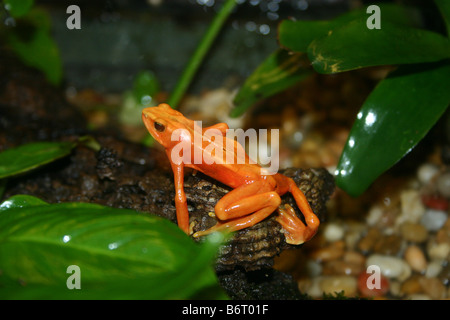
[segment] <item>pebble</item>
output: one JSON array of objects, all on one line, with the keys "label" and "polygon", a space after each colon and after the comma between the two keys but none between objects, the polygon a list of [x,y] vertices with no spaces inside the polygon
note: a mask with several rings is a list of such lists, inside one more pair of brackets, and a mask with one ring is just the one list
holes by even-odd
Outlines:
[{"label": "pebble", "polygon": [[441,282],[447,286],[449,286],[450,284],[450,263],[447,262],[445,266],[443,267],[438,276],[438,280],[439,278]]},{"label": "pebble", "polygon": [[321,277],[315,277],[313,278],[308,278],[302,279],[298,281],[298,287],[301,293],[305,293],[312,297],[313,298],[320,298],[323,296],[323,292],[321,289],[320,285]]},{"label": "pebble", "polygon": [[306,278],[302,278],[297,281],[297,285],[299,290],[302,294],[307,294],[310,289],[312,285],[313,281],[313,279],[317,279],[316,278],[304,277]]},{"label": "pebble", "polygon": [[380,229],[373,227],[368,230],[368,231],[366,235],[359,241],[358,245],[358,249],[364,253],[372,251],[373,248],[376,242],[381,235]]},{"label": "pebble", "polygon": [[400,289],[400,293],[403,295],[409,295],[413,294],[422,293],[423,289],[419,281],[420,277],[421,276],[415,275],[414,275],[402,282]]},{"label": "pebble", "polygon": [[428,246],[427,253],[431,260],[447,260],[449,256],[450,250],[450,244],[448,243],[440,243],[430,242],[432,243]]},{"label": "pebble", "polygon": [[410,245],[405,251],[404,256],[405,259],[413,271],[417,271],[417,272],[421,273],[425,271],[427,267],[427,261],[425,256],[423,252],[418,246],[414,245]]},{"label": "pebble", "polygon": [[390,285],[389,292],[394,296],[398,297],[402,296],[401,291],[401,283],[398,281],[394,281],[396,280],[392,281],[391,280]]},{"label": "pebble", "polygon": [[422,196],[422,200],[426,207],[433,209],[445,211],[448,209],[448,201],[443,196],[435,194],[430,194],[432,195],[424,195]]},{"label": "pebble", "polygon": [[383,209],[383,213],[382,214],[377,221],[376,221],[374,226],[376,226],[381,229],[382,229],[385,234],[390,233],[389,229],[391,229],[396,225],[396,221],[398,217],[399,213],[399,212],[398,208],[394,207],[393,205],[389,205],[389,207],[387,206]]},{"label": "pebble", "polygon": [[436,182],[439,193],[445,197],[450,198],[450,171],[448,171],[441,175],[440,175]]},{"label": "pebble", "polygon": [[420,182],[425,185],[429,183],[434,176],[439,172],[439,168],[435,165],[430,163],[425,163],[418,168],[417,173],[417,177]]},{"label": "pebble", "polygon": [[360,223],[351,222],[347,224],[346,233],[344,237],[345,242],[348,249],[353,250],[355,249],[362,236],[363,233],[367,231],[367,226],[361,223]]},{"label": "pebble", "polygon": [[360,293],[363,297],[379,297],[383,296],[389,292],[390,285],[388,279],[382,275],[380,275],[379,282],[375,282],[370,273],[362,272],[358,277],[358,289]]},{"label": "pebble", "polygon": [[324,227],[323,234],[324,238],[329,242],[334,242],[340,240],[344,237],[344,229],[341,224],[331,222]]},{"label": "pebble", "polygon": [[344,238],[345,240],[346,247],[350,249],[354,249],[357,245],[361,238],[361,233],[353,231],[348,231],[350,232],[347,232]]},{"label": "pebble", "polygon": [[324,262],[333,260],[338,259],[344,254],[345,244],[345,242],[341,240],[342,241],[336,241],[325,247],[321,248],[316,251],[312,253],[311,258],[315,260]]},{"label": "pebble", "polygon": [[366,261],[366,267],[372,265],[376,265],[381,269],[381,273],[388,278],[394,278],[402,281],[408,278],[411,274],[411,269],[409,265],[403,260],[399,258],[391,256],[378,254],[371,254]]},{"label": "pebble", "polygon": [[406,221],[413,222],[418,222],[426,210],[424,205],[423,205],[419,191],[413,189],[409,189],[401,192],[400,196],[401,208],[401,214],[397,218],[396,224],[401,224]]},{"label": "pebble", "polygon": [[360,273],[365,270],[365,257],[361,254],[355,251],[346,251],[340,260],[336,260],[330,261],[324,264],[323,270],[323,274],[327,275],[331,275],[335,274],[340,275],[356,275]]},{"label": "pebble", "polygon": [[375,206],[372,206],[368,213],[367,218],[366,216],[366,221],[369,226],[375,226],[379,221],[383,215],[384,211],[382,207],[378,205],[373,205]]},{"label": "pebble", "polygon": [[439,275],[439,274],[442,270],[442,265],[441,261],[435,260],[429,262],[425,272],[425,276],[430,278],[431,277],[435,277]]},{"label": "pebble", "polygon": [[432,299],[442,299],[446,297],[446,288],[439,279],[435,278],[430,278],[422,277],[418,280],[425,294],[429,296]]},{"label": "pebble", "polygon": [[436,231],[443,227],[448,217],[446,212],[441,210],[429,209],[427,209],[425,213],[423,215],[420,221],[420,222],[427,230],[432,231]]},{"label": "pebble", "polygon": [[416,243],[420,243],[426,241],[428,237],[428,233],[426,228],[422,225],[418,223],[408,222],[404,222],[400,227],[401,236],[406,240],[412,242]]},{"label": "pebble", "polygon": [[383,236],[377,240],[373,248],[374,252],[387,255],[395,255],[400,251],[402,244],[402,239],[398,236],[393,234],[391,235],[387,235]]},{"label": "pebble", "polygon": [[357,275],[359,274],[365,269],[363,264],[356,263],[343,261],[344,260],[334,260],[328,262],[324,264],[323,270],[323,274],[326,275]]},{"label": "pebble", "polygon": [[350,297],[356,295],[357,291],[357,282],[356,278],[352,276],[342,275],[338,275],[336,276],[325,276],[321,277],[320,282],[320,288],[324,293],[331,294],[338,292],[344,291],[344,295]]},{"label": "pebble", "polygon": [[437,232],[436,237],[436,242],[438,243],[442,243],[446,242],[450,243],[450,219],[447,219],[447,220],[443,227]]},{"label": "pebble", "polygon": [[305,266],[306,268],[307,273],[309,277],[314,277],[318,276],[323,272],[323,268],[322,266],[319,262],[314,260],[308,259]]},{"label": "pebble", "polygon": [[365,258],[361,253],[354,251],[346,251],[343,256],[343,261],[350,263],[359,264],[359,265],[364,266],[365,264]]}]

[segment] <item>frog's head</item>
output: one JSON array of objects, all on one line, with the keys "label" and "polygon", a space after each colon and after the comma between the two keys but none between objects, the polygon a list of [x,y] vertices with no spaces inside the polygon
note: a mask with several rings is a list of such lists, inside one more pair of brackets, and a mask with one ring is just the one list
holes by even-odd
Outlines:
[{"label": "frog's head", "polygon": [[173,132],[178,129],[186,129],[192,131],[188,129],[192,126],[191,120],[185,118],[183,114],[173,109],[168,104],[161,104],[156,107],[149,107],[142,110],[142,118],[145,125],[150,134],[162,145],[166,148],[171,148],[178,141],[172,141]]}]

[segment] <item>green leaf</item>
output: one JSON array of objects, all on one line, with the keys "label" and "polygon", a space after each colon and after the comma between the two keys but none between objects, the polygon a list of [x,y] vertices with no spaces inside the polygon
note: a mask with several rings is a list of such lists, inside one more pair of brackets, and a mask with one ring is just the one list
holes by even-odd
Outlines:
[{"label": "green leaf", "polygon": [[368,29],[366,25],[366,19],[358,19],[330,32],[327,36],[313,41],[308,48],[308,56],[315,70],[320,73],[336,73],[366,67],[382,65],[408,64],[439,61],[450,57],[450,43],[449,39],[439,34],[429,31],[396,25],[386,21],[382,22],[381,29]]},{"label": "green leaf", "polygon": [[124,92],[123,97],[123,102],[122,107],[119,113],[119,119],[121,123],[135,126],[142,125],[142,118],[141,120],[142,109],[146,107],[150,107],[158,104],[158,101],[154,98],[160,89],[156,76],[150,71],[141,71],[135,78],[132,90]]},{"label": "green leaf", "polygon": [[63,72],[62,71],[62,63],[57,45],[46,28],[37,28],[32,34],[30,38],[24,39],[15,32],[9,32],[7,40],[9,45],[21,58],[27,65],[37,68],[44,72],[49,82],[56,85],[61,81]]},{"label": "green leaf", "polygon": [[[279,42],[282,47],[297,52],[306,52],[308,47],[312,41],[326,36],[334,30],[352,21],[360,19],[366,19],[369,17],[365,8],[360,10],[353,10],[334,19],[321,21],[301,21],[284,20],[279,24],[278,33]],[[389,4],[378,4],[382,13],[381,18],[382,21],[388,21],[397,25],[406,26],[419,26],[419,21],[416,10],[407,7]],[[343,43],[349,43],[352,38],[347,38]]]},{"label": "green leaf", "polygon": [[133,94],[135,98],[141,105],[146,106],[152,103],[154,97],[160,90],[159,84],[157,79],[153,72],[146,70],[140,72],[136,77],[134,83],[133,90]]},{"label": "green leaf", "polygon": [[[194,242],[174,224],[159,217],[141,214],[131,210],[119,209],[84,203],[62,203],[50,205],[32,205],[0,211],[0,269],[2,273],[0,280],[0,298],[27,299],[37,298],[58,299],[185,299],[194,297],[205,290],[214,294],[211,298],[225,298],[224,293],[218,288],[217,280],[212,268],[212,261],[222,239],[210,240],[201,245]],[[80,268],[80,290],[69,290],[66,283],[69,276],[66,269],[73,264]]]},{"label": "green leaf", "polygon": [[298,52],[306,52],[309,45],[313,40],[326,36],[330,31],[342,25],[343,23],[351,21],[362,16],[364,12],[360,11],[352,11],[333,20],[305,21],[301,20],[297,21],[289,20],[284,20],[279,24],[278,35],[279,42],[281,46],[287,49]]},{"label": "green leaf", "polygon": [[5,7],[9,12],[12,17],[17,18],[27,14],[32,7],[34,2],[34,0],[4,0],[4,3]]},{"label": "green leaf", "polygon": [[251,106],[257,101],[275,94],[295,84],[313,72],[309,67],[309,62],[304,54],[294,53],[290,53],[282,49],[278,49],[267,58],[248,78],[234,99],[235,108],[231,112],[231,117],[237,117],[241,115]]},{"label": "green leaf", "polygon": [[447,36],[450,37],[450,1],[446,0],[434,0],[440,11],[443,17],[447,30]]},{"label": "green leaf", "polygon": [[8,149],[0,153],[0,179],[3,178],[14,175],[21,174],[53,161],[69,154],[76,145],[76,142],[38,142],[22,145],[14,148]]},{"label": "green leaf", "polygon": [[336,24],[334,21],[302,21],[284,20],[279,24],[278,31],[278,37],[280,45],[286,49],[298,52],[306,52],[309,45],[313,40],[325,36],[331,30],[335,28]]},{"label": "green leaf", "polygon": [[35,206],[44,205],[49,204],[44,201],[36,197],[28,195],[14,195],[0,204],[0,213],[5,210],[11,209],[18,208],[33,206]]},{"label": "green leaf", "polygon": [[450,64],[446,63],[415,65],[402,66],[379,83],[367,99],[361,109],[353,126],[337,167],[336,174],[336,183],[350,195],[357,196],[367,189],[372,182],[382,173],[391,167],[413,148],[426,134],[441,116],[450,103],[450,91],[448,85],[450,81]]}]

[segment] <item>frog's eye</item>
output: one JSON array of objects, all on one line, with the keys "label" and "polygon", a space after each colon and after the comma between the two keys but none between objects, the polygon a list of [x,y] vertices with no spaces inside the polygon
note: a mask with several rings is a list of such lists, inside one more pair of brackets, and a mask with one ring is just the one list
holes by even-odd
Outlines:
[{"label": "frog's eye", "polygon": [[163,124],[156,122],[154,122],[154,127],[157,131],[162,132],[165,130],[165,126]]}]

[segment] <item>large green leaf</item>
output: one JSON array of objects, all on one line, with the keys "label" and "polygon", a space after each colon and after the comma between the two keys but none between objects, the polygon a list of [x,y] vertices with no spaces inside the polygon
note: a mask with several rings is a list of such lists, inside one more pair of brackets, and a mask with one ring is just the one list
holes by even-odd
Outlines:
[{"label": "large green leaf", "polygon": [[434,0],[440,11],[444,20],[447,30],[447,36],[450,37],[450,1],[446,0]]},{"label": "large green leaf", "polygon": [[235,107],[230,114],[233,118],[241,115],[251,106],[256,102],[264,98],[268,97],[288,88],[308,76],[312,71],[305,55],[297,53],[290,53],[282,49],[278,49],[273,53],[249,76],[244,84],[239,91],[234,100]]},{"label": "large green leaf", "polygon": [[[33,298],[64,299],[68,298],[137,299],[179,299],[195,297],[200,290],[210,289],[216,294],[210,298],[225,297],[218,288],[216,277],[212,268],[212,262],[221,239],[198,245],[183,233],[176,225],[162,218],[141,214],[134,211],[81,203],[46,204],[42,205],[36,204],[35,199],[29,200],[30,205],[23,206],[23,195],[19,200],[21,204],[15,204],[15,199],[8,199],[12,203],[9,209],[0,211],[0,269],[2,273],[0,280],[0,298]],[[77,265],[81,272],[81,289],[67,289],[66,282],[69,276],[66,269],[72,265]]]},{"label": "large green leaf", "polygon": [[35,142],[8,149],[0,153],[0,179],[6,177],[23,173],[31,170],[65,156],[68,155],[77,144],[76,142]]},{"label": "large green leaf", "polygon": [[379,175],[392,166],[413,148],[425,135],[441,116],[450,103],[450,63],[445,63],[402,66],[379,83],[365,102],[356,119],[340,159],[336,173],[336,183],[349,194],[356,196],[362,193]]},{"label": "large green leaf", "polygon": [[28,195],[22,195],[18,194],[20,195],[15,195],[4,201],[0,204],[0,213],[5,210],[9,210],[9,209],[26,207],[31,206],[33,206],[44,205],[49,204],[44,201],[36,197]]},{"label": "large green leaf", "polygon": [[[296,21],[290,20],[284,20],[279,24],[278,31],[278,37],[280,45],[287,49],[298,52],[306,52],[308,47],[312,41],[326,36],[334,30],[352,21],[360,19],[366,19],[370,16],[366,13],[366,9],[351,11],[336,18],[331,20],[322,20],[316,21],[300,20]],[[389,4],[378,4],[382,13],[381,18],[382,21],[388,21],[397,25],[406,26],[419,26],[419,21],[415,10],[407,7]],[[348,43],[353,39],[349,38],[345,39],[344,43]]]},{"label": "large green leaf", "polygon": [[332,31],[327,36],[315,40],[308,46],[308,56],[315,70],[320,73],[336,73],[366,67],[382,65],[411,64],[415,63],[434,62],[450,58],[450,43],[449,39],[439,34],[430,31],[397,25],[384,20],[380,29],[369,29],[366,25],[366,19],[358,19]]},{"label": "large green leaf", "polygon": [[5,7],[9,12],[11,16],[17,18],[27,14],[32,7],[34,2],[34,0],[4,0],[4,3]]}]

